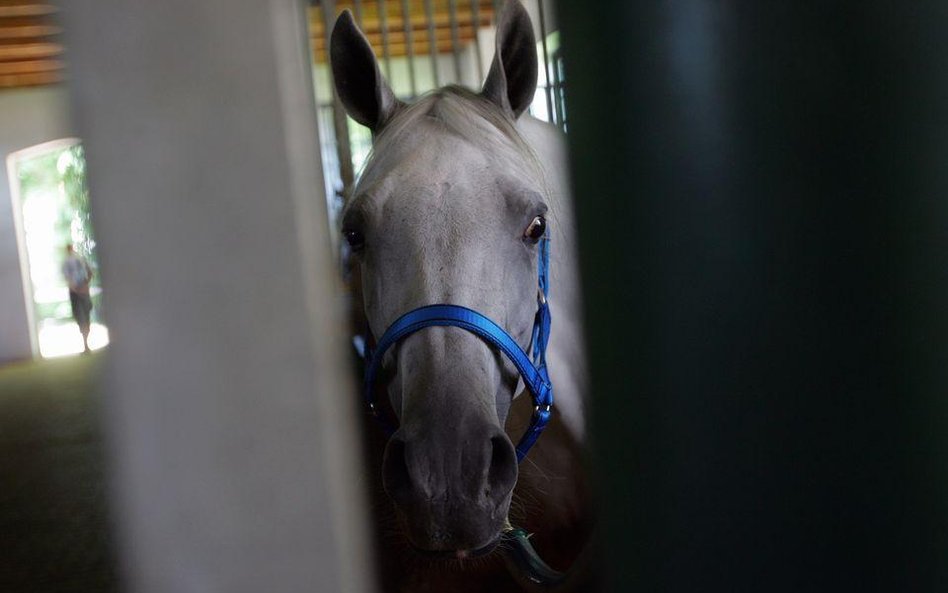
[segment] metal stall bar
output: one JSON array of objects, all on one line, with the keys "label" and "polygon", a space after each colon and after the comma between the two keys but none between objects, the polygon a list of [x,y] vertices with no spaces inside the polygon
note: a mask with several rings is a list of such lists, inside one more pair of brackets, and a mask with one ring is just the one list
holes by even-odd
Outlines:
[{"label": "metal stall bar", "polygon": [[448,0],[449,15],[451,34],[452,53],[455,76],[455,84],[462,84],[462,71],[460,57],[460,44],[457,7],[457,0]]},{"label": "metal stall bar", "polygon": [[552,91],[551,87],[553,83],[550,74],[550,69],[549,56],[547,42],[547,33],[545,13],[545,6],[546,0],[537,0],[539,18],[540,32],[545,80],[544,91],[546,101],[548,117],[551,123],[556,123],[556,115],[553,109]]},{"label": "metal stall bar", "polygon": [[354,14],[356,22],[360,29],[364,31],[363,24],[363,11],[362,0],[354,0],[353,6],[354,10]]},{"label": "metal stall bar", "polygon": [[[344,195],[348,195],[349,190],[353,187],[355,180],[355,174],[352,162],[352,156],[350,139],[348,127],[348,118],[343,105],[335,90],[335,86],[331,84],[333,125],[334,134],[336,141],[340,176],[343,186],[342,191]],[[329,59],[330,40],[336,12],[336,0],[321,0],[327,64]]]},{"label": "metal stall bar", "polygon": [[387,0],[377,0],[379,23],[380,23],[385,75],[389,83],[393,85],[391,67],[391,61],[389,41],[389,33],[387,21]]},{"label": "metal stall bar", "polygon": [[944,591],[948,582],[948,412],[948,272],[948,179],[944,165],[948,147],[948,15],[941,2],[896,5],[882,0],[825,3],[601,0],[592,11],[585,3],[561,0],[557,4],[569,75],[570,143],[580,242],[594,418],[588,432],[596,447],[601,569],[607,591],[724,592]]},{"label": "metal stall bar", "polygon": [[429,54],[433,77],[434,85],[437,88],[441,86],[440,75],[438,65],[438,55],[433,0],[424,0],[425,14],[427,29],[429,48]]},{"label": "metal stall bar", "polygon": [[478,32],[480,28],[480,18],[479,11],[480,0],[471,0],[471,7],[476,59],[477,75],[478,79],[476,82],[476,86],[482,85],[485,77],[483,65],[483,59],[481,53],[481,46]]},{"label": "metal stall bar", "polygon": [[402,8],[403,28],[407,55],[408,67],[410,82],[411,98],[415,98],[418,95],[417,88],[414,56],[413,35],[409,0],[402,0],[401,6]]},{"label": "metal stall bar", "polygon": [[103,363],[103,403],[118,554],[123,566],[123,589],[131,593],[305,591],[316,593],[368,593],[374,588],[367,508],[358,469],[362,463],[346,331],[336,310],[335,267],[330,253],[304,4],[295,0],[116,2],[76,0],[62,13],[70,39],[72,114],[84,140],[102,273],[109,281],[109,322],[115,338]]},{"label": "metal stall bar", "polygon": [[554,93],[556,113],[557,115],[556,125],[565,132],[567,131],[566,116],[565,87],[565,82],[563,70],[563,61],[560,48],[553,53],[551,68],[554,78]]}]

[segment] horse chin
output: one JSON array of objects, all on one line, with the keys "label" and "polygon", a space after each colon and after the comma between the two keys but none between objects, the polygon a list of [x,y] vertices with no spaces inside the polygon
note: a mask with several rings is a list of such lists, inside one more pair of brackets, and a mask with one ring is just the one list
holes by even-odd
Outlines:
[{"label": "horse chin", "polygon": [[478,558],[490,555],[495,551],[502,538],[500,533],[495,538],[485,545],[472,549],[444,550],[431,550],[418,547],[412,544],[412,549],[420,556],[435,560],[441,560],[462,562],[469,559]]},{"label": "horse chin", "polygon": [[411,549],[421,557],[432,559],[462,562],[466,560],[490,555],[495,551],[509,522],[505,519],[497,525],[485,529],[481,528],[460,530],[432,529],[431,523],[427,522],[426,528],[414,528],[404,513],[399,513],[406,538]]}]

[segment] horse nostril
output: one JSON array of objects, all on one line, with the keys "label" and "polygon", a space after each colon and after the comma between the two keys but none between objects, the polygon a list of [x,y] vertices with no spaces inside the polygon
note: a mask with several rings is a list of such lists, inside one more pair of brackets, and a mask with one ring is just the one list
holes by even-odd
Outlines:
[{"label": "horse nostril", "polygon": [[488,479],[485,495],[496,503],[500,503],[509,495],[517,481],[518,470],[515,450],[510,440],[504,435],[496,435],[490,439],[491,449],[490,465],[488,472]]},{"label": "horse nostril", "polygon": [[476,449],[472,446],[467,452],[468,463],[458,463],[455,450],[445,445],[437,446],[428,441],[407,440],[399,433],[393,436],[385,450],[382,472],[383,485],[390,498],[400,507],[408,508],[434,501],[461,500],[480,505],[486,503],[493,509],[508,501],[517,479],[518,470],[514,446],[499,428],[492,431],[494,435]]},{"label": "horse nostril", "polygon": [[405,441],[396,436],[391,439],[386,448],[383,461],[383,484],[387,493],[396,503],[405,504],[410,501],[412,494],[412,483],[406,457],[407,450]]}]

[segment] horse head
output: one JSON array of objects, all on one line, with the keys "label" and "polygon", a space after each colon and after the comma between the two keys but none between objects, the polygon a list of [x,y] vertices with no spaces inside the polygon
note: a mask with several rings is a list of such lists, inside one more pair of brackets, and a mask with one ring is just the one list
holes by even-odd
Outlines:
[{"label": "horse head", "polygon": [[[453,86],[432,92],[409,104],[400,103],[382,76],[371,47],[347,11],[338,18],[331,37],[331,61],[337,92],[349,115],[372,130],[375,146],[343,215],[343,233],[360,264],[366,317],[373,336],[379,337],[402,314],[426,305],[448,303],[474,309],[498,323],[525,350],[529,349],[537,305],[538,241],[543,237],[548,213],[543,168],[517,129],[517,122],[534,97],[538,69],[531,19],[519,2],[508,2],[498,20],[495,57],[480,94]],[[399,426],[387,445],[383,463],[383,483],[397,510],[410,542],[418,549],[462,556],[492,546],[504,528],[518,469],[514,447],[504,428],[509,409],[522,384],[516,367],[489,343],[459,327],[428,327],[404,338],[387,351],[381,363],[382,380]]]}]

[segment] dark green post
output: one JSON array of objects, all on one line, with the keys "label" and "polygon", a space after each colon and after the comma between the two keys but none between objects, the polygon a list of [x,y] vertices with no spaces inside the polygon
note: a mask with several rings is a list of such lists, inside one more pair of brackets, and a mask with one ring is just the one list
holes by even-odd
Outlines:
[{"label": "dark green post", "polygon": [[948,12],[940,2],[660,1],[614,1],[558,3],[566,63],[569,130],[579,222],[594,398],[591,429],[598,457],[604,573],[609,592],[948,591],[948,105]]}]

